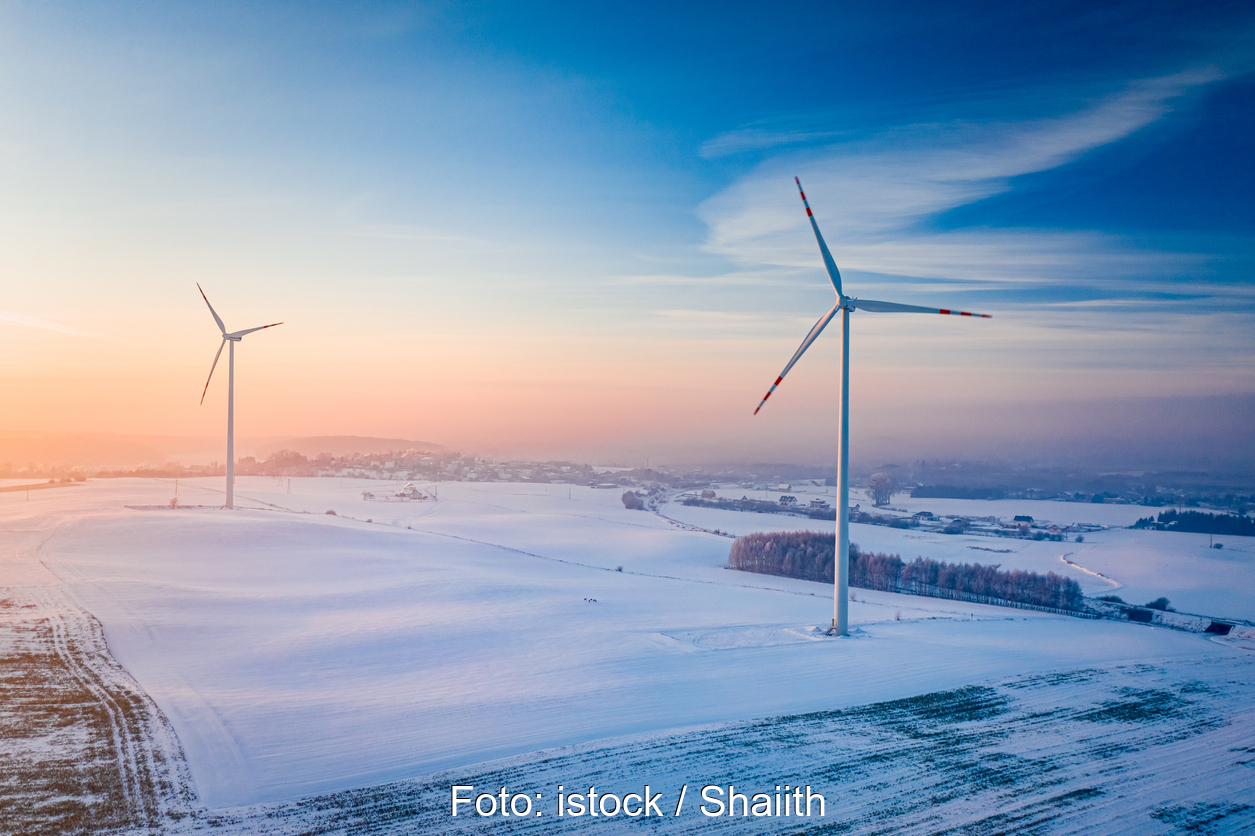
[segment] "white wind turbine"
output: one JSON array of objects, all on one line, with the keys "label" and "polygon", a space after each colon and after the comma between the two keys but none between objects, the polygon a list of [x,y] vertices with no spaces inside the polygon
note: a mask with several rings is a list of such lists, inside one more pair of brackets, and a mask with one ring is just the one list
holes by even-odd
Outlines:
[{"label": "white wind turbine", "polygon": [[281,322],[228,333],[223,322],[211,305],[197,282],[198,288],[222,334],[222,342],[216,354],[200,400],[202,406],[210,382],[224,346],[230,343],[229,360],[229,375],[228,390],[226,472],[226,494],[225,509],[233,509],[234,446],[233,429],[234,378],[234,345],[249,333],[284,324]]},{"label": "white wind turbine", "polygon": [[755,410],[755,416],[783,379],[838,312],[842,314],[842,351],[841,394],[839,416],[840,431],[838,455],[837,517],[834,568],[834,618],[830,633],[839,636],[848,636],[849,477],[849,313],[855,309],[875,313],[922,313],[990,318],[990,315],[846,297],[842,290],[840,274],[815,221],[799,179],[795,178],[826,268],[837,296],[837,304],[816,323]]}]

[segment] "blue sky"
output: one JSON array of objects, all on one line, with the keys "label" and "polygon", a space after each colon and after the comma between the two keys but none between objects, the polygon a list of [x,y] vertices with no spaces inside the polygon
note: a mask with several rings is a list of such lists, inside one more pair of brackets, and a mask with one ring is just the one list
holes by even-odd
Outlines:
[{"label": "blue sky", "polygon": [[[1001,455],[1050,429],[1056,444],[1103,445],[1084,422],[1095,402],[1124,399],[1132,416],[1150,399],[1194,410],[1201,399],[1250,396],[1255,330],[1251,130],[1255,125],[1255,13],[1247,3],[1131,3],[555,4],[435,3],[0,3],[0,267],[13,279],[0,319],[9,357],[0,374],[25,401],[0,415],[7,429],[86,430],[64,407],[87,397],[96,430],[212,434],[220,417],[183,402],[202,382],[214,339],[187,289],[196,280],[239,316],[287,319],[287,333],[250,349],[256,435],[350,432],[417,436],[488,451],[602,457],[828,456],[836,341],[818,345],[755,424],[747,415],[816,317],[832,303],[791,177],[798,174],[854,295],[995,312],[984,330],[903,317],[857,317],[854,334],[855,448],[867,453]],[[146,339],[119,339],[138,320],[152,324]],[[1004,417],[976,432],[978,407]],[[1226,438],[1249,444],[1249,428],[1233,427]],[[947,417],[921,429],[919,409]]]}]

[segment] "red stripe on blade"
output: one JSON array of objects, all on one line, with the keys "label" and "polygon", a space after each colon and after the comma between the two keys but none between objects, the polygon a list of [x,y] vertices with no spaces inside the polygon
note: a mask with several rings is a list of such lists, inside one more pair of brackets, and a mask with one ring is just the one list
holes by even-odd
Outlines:
[{"label": "red stripe on blade", "polygon": [[948,309],[940,309],[939,313],[945,315],[951,314],[951,311]]}]

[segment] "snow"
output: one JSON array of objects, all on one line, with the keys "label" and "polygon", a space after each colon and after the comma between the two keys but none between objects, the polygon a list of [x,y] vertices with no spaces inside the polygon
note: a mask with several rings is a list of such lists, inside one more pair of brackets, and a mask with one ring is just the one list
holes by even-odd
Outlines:
[{"label": "snow", "polygon": [[[169,717],[184,747],[202,804],[215,808],[278,801],[406,778],[545,748],[705,724],[847,707],[1041,671],[1228,656],[1246,652],[1180,632],[857,590],[850,639],[825,639],[814,630],[831,620],[831,587],[723,569],[732,540],[623,508],[618,492],[571,486],[494,483],[441,483],[438,502],[366,502],[360,492],[387,487],[371,480],[291,479],[248,477],[237,480],[238,509],[130,510],[169,503],[173,484],[155,480],[95,480],[72,490],[0,495],[0,519],[7,528],[46,531],[38,548],[6,558],[0,569],[28,583],[56,584],[102,622],[111,651]],[[1251,588],[1249,553],[1227,549],[1218,562],[1193,555],[1179,568],[1169,554],[1131,566],[1098,558],[1133,532],[1101,532],[1077,560],[1133,584],[1171,579],[1181,589],[1154,587],[1154,594],[1189,596],[1184,579],[1193,575],[1201,592]],[[221,500],[221,479],[180,480],[181,502],[209,505]],[[1029,543],[936,535],[952,551],[971,540],[1001,548]],[[862,526],[853,538],[879,551],[872,537],[914,534]],[[991,557],[1045,561],[1049,550]],[[1233,606],[1250,608],[1249,592],[1232,592]],[[739,513],[764,525],[789,518]],[[1141,552],[1134,537],[1122,560]],[[969,561],[987,553],[962,551]]]},{"label": "snow", "polygon": [[[212,831],[219,836],[262,836],[354,832],[368,822],[370,833],[640,833],[770,833],[833,832],[857,834],[1020,833],[1102,836],[1175,832],[1245,834],[1255,828],[1255,811],[1247,802],[1251,753],[1255,748],[1255,686],[1250,676],[1255,654],[1032,675],[835,712],[787,716],[546,750],[407,781],[287,803],[233,809],[216,816]],[[703,804],[702,786],[731,784],[746,796],[782,785],[812,786],[825,802],[783,817],[751,817],[741,808],[732,822],[714,804]],[[557,792],[641,793],[645,783],[658,793],[661,816],[643,821],[623,815],[556,817]],[[449,816],[453,783],[484,791],[535,794],[538,816],[521,822],[473,815],[464,805],[458,818]],[[208,829],[191,827],[176,832],[199,833]]]},{"label": "snow", "polygon": [[[975,500],[932,498],[912,498],[905,494],[896,494],[888,507],[899,511],[906,516],[922,511],[928,511],[940,516],[998,517],[1010,522],[1015,515],[1030,515],[1037,522],[1055,523],[1062,526],[1080,523],[1093,525],[1130,526],[1142,517],[1153,516],[1161,510],[1138,505],[1079,502],[1064,502],[1052,500]],[[726,485],[715,490],[719,498],[736,499],[745,498],[777,502],[783,493],[797,497],[799,505],[805,506],[814,498],[833,504],[837,492],[834,487],[798,486],[788,491],[762,491]],[[863,489],[853,489],[850,498],[851,505],[858,503],[863,511],[874,511],[873,502]]]},{"label": "snow", "polygon": [[[1225,548],[1212,549],[1208,535],[1118,528],[1084,532],[1083,543],[951,534],[851,523],[849,536],[862,550],[900,555],[906,561],[922,556],[953,563],[997,564],[1008,570],[1050,571],[1075,579],[1089,597],[1114,593],[1129,603],[1141,604],[1164,595],[1177,610],[1219,617],[1255,621],[1255,537],[1215,537]],[[1036,521],[1066,525],[1081,523],[1115,525],[1121,519],[1126,526],[1154,511],[1143,507],[1043,501],[931,500],[894,500],[892,507],[974,517],[997,516],[1009,522],[1015,514],[1030,514]],[[662,512],[668,517],[706,529],[726,531],[739,536],[757,531],[834,530],[834,522],[787,515],[729,511],[691,506],[673,500]]]}]

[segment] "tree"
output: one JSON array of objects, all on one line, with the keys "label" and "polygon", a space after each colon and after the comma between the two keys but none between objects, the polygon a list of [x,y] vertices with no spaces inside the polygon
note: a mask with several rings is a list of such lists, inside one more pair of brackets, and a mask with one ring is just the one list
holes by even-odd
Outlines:
[{"label": "tree", "polygon": [[1161,611],[1173,611],[1170,605],[1170,601],[1165,597],[1161,597],[1149,602],[1145,605],[1147,608],[1160,610]]},{"label": "tree", "polygon": [[899,492],[900,488],[896,478],[892,474],[880,472],[871,476],[868,486],[873,498],[875,506],[884,506],[890,501],[894,493]]},{"label": "tree", "polygon": [[645,506],[641,497],[633,491],[626,491],[622,496],[622,500],[626,508],[630,510],[644,510]]},{"label": "tree", "polygon": [[[849,586],[989,603],[1015,602],[1058,609],[1079,610],[1084,606],[1080,585],[1074,580],[1051,573],[1044,575],[1019,570],[1003,571],[998,565],[952,564],[921,557],[907,565],[899,556],[864,552],[851,542],[849,554]],[[729,566],[734,569],[832,583],[834,544],[832,534],[812,532],[775,532],[749,534],[735,539],[729,555]]]}]

